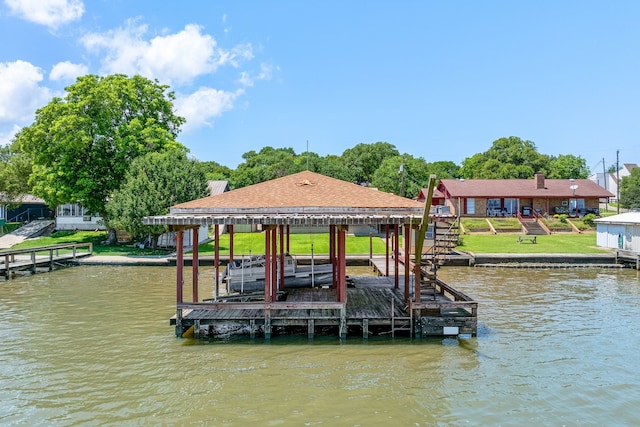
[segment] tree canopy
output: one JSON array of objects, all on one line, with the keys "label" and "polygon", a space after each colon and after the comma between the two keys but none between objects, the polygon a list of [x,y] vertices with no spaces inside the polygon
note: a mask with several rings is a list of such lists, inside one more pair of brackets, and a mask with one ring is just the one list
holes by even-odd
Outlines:
[{"label": "tree canopy", "polygon": [[137,158],[132,162],[119,189],[115,191],[106,206],[110,227],[127,231],[135,238],[141,238],[149,234],[153,236],[153,246],[156,247],[157,237],[167,231],[166,226],[147,226],[142,223],[142,218],[146,216],[165,215],[173,205],[208,196],[207,180],[197,161],[188,159],[185,153],[179,150],[171,150],[160,153],[152,152]]},{"label": "tree canopy", "polygon": [[353,171],[355,175],[355,182],[361,184],[367,184],[372,182],[373,176],[376,171],[386,158],[399,156],[400,154],[394,145],[386,142],[378,142],[371,144],[362,143],[358,144],[352,148],[345,150],[342,154],[342,160],[345,167]]},{"label": "tree canopy", "polygon": [[632,169],[630,175],[622,178],[619,186],[620,196],[620,207],[627,209],[640,209],[640,168],[637,167]]},{"label": "tree canopy", "polygon": [[493,142],[492,146],[485,152],[475,154],[463,160],[460,171],[461,177],[469,179],[528,179],[533,177],[536,172],[543,172],[548,177],[553,179],[586,178],[590,175],[585,159],[579,156],[570,155],[560,155],[556,157],[539,153],[534,142],[513,136],[501,138]]},{"label": "tree canopy", "polygon": [[11,145],[0,146],[0,204],[7,206],[14,206],[22,197],[30,192],[30,187],[28,184],[28,179],[31,173],[32,165],[31,159],[24,153],[16,149]]},{"label": "tree canopy", "polygon": [[51,206],[67,203],[79,203],[88,209],[90,213],[107,217],[105,206],[108,199],[120,186],[132,161],[147,153],[170,149],[187,150],[175,140],[184,119],[173,114],[174,93],[167,91],[168,87],[139,76],[129,77],[120,74],[103,77],[88,75],[77,79],[76,83],[66,88],[66,97],[53,99],[50,103],[37,111],[34,123],[18,132],[15,143],[33,160],[33,169],[30,178],[33,193],[42,198]]}]

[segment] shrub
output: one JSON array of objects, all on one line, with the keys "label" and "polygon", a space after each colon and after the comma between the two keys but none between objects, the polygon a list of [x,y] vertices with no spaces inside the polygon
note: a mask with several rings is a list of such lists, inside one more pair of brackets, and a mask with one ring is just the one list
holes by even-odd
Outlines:
[{"label": "shrub", "polygon": [[593,221],[597,218],[595,214],[591,213],[587,214],[582,219],[584,224],[591,228],[595,227],[595,222]]},{"label": "shrub", "polygon": [[558,217],[560,221],[560,222],[564,224],[567,224],[567,216],[566,214],[562,214]]}]

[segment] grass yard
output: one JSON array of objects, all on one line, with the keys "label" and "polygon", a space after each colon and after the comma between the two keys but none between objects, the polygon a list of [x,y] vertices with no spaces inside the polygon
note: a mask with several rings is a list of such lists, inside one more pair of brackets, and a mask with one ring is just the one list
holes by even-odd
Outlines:
[{"label": "grass yard", "polygon": [[591,253],[606,253],[608,250],[596,247],[596,233],[585,233],[581,234],[573,233],[567,233],[537,236],[537,243],[533,244],[528,242],[517,243],[518,233],[513,233],[492,235],[488,234],[477,234],[465,235],[461,237],[463,244],[456,248],[460,250],[475,253],[574,253],[582,254]]},{"label": "grass yard", "polygon": [[[485,233],[474,233],[461,236],[462,245],[458,246],[458,250],[476,253],[607,253],[606,249],[596,248],[596,234],[591,232],[581,234],[566,233],[538,236],[536,245],[526,242],[517,244],[518,233],[500,233],[496,235]],[[19,249],[74,242],[78,243],[93,242],[94,255],[152,256],[157,255],[165,255],[174,251],[165,249],[161,250],[141,249],[128,245],[103,245],[102,243],[106,238],[106,232],[70,231],[61,231],[45,237],[29,239],[11,248]],[[328,254],[329,234],[292,234],[290,238],[290,253],[297,255],[311,255],[311,244],[315,254]],[[264,252],[264,233],[235,233],[234,238],[234,255],[260,254]],[[346,248],[349,255],[368,255],[370,250],[370,240],[368,236],[347,236]],[[373,253],[378,255],[386,253],[384,239],[374,237],[371,242]],[[224,234],[220,240],[220,254],[229,255],[229,234]],[[214,242],[200,244],[199,251],[201,255],[214,255]]]},{"label": "grass yard", "polygon": [[[290,235],[290,253],[297,255],[308,255],[312,253],[312,243],[314,254],[329,254],[329,233],[323,234],[294,234]],[[234,233],[234,253],[235,255],[264,253],[265,237],[263,233]],[[351,236],[347,235],[346,244],[347,254],[355,255],[363,254],[368,255],[370,251],[370,240],[368,236]],[[374,237],[372,240],[372,249],[374,254],[384,254],[386,250],[385,248],[384,239]],[[225,255],[229,255],[229,234],[223,234],[220,239],[220,254]],[[199,250],[200,254],[210,255],[214,254],[214,242],[209,242],[199,246]]]}]

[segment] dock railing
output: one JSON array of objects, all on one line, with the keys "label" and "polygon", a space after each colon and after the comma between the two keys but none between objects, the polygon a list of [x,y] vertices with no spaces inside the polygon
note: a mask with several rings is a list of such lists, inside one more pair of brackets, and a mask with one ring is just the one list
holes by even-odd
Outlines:
[{"label": "dock railing", "polygon": [[78,257],[91,255],[93,250],[93,245],[90,241],[86,243],[69,243],[43,246],[31,248],[16,249],[12,249],[0,251],[0,272],[9,277],[10,271],[25,270],[30,270],[35,273],[37,266],[42,265],[48,266],[51,271],[55,263],[70,260],[74,260]]}]

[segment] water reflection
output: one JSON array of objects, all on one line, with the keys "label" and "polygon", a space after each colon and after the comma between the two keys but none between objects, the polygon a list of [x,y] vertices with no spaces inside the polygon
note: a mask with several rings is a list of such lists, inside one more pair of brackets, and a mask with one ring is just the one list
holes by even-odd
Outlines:
[{"label": "water reflection", "polygon": [[[350,339],[342,343],[335,337],[276,337],[269,343],[240,339],[213,342],[176,339],[168,322],[175,306],[175,270],[164,267],[78,267],[1,283],[0,299],[0,424],[93,425],[99,424],[222,425],[633,425],[639,422],[634,405],[640,400],[636,356],[640,343],[640,284],[635,270],[512,270],[461,268],[443,268],[440,276],[480,302],[478,338],[463,340],[445,338],[414,341],[404,338]],[[201,295],[212,292],[213,269],[201,269]]]}]

